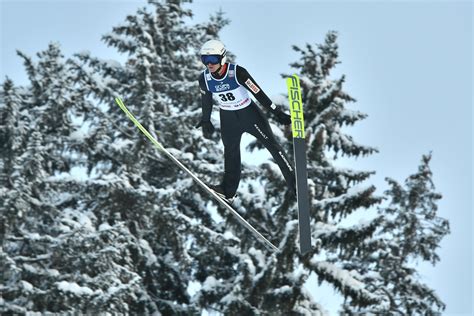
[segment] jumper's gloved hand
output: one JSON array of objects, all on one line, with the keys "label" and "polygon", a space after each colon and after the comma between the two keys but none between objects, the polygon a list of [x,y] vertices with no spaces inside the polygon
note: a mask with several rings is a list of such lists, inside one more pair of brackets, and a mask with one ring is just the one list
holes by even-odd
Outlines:
[{"label": "jumper's gloved hand", "polygon": [[202,130],[203,134],[204,137],[209,139],[212,138],[212,134],[214,133],[215,129],[213,125],[210,121],[200,121],[196,126],[196,128],[198,128],[202,126]]},{"label": "jumper's gloved hand", "polygon": [[279,109],[275,109],[273,112],[273,113],[275,116],[277,121],[281,124],[286,125],[290,125],[291,123],[291,116],[285,113]]}]

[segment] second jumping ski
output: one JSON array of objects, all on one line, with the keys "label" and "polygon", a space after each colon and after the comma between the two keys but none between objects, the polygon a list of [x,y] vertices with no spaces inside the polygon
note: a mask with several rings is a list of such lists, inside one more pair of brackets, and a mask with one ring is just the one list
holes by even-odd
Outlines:
[{"label": "second jumping ski", "polygon": [[268,248],[274,252],[278,252],[279,248],[277,247],[267,239],[260,233],[250,224],[232,207],[229,204],[213,191],[201,180],[175,157],[159,142],[150,134],[146,128],[141,125],[141,124],[127,108],[119,97],[114,99],[117,104],[135,125],[152,143],[155,147],[163,153],[173,162],[190,176],[191,176],[194,181],[206,191],[221,205],[229,211],[230,211],[232,215],[236,217],[241,224],[246,228],[260,241]]},{"label": "second jumping ski", "polygon": [[296,177],[299,227],[300,254],[304,254],[311,250],[310,210],[309,205],[309,199],[307,179],[306,145],[302,99],[301,94],[300,81],[298,75],[293,75],[287,79],[288,96],[289,100],[292,123],[292,128]]}]

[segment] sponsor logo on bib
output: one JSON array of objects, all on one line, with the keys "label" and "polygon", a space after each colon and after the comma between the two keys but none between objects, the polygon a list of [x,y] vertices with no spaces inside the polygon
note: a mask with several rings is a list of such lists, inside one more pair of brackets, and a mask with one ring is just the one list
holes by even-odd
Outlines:
[{"label": "sponsor logo on bib", "polygon": [[221,84],[215,86],[216,91],[219,92],[223,91],[231,89],[230,88],[230,84],[223,83],[219,83]]}]

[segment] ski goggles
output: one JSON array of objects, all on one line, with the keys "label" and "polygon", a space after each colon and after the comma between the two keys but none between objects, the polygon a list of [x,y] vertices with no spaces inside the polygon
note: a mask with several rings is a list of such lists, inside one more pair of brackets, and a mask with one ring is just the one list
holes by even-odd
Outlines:
[{"label": "ski goggles", "polygon": [[220,64],[221,60],[222,60],[222,56],[218,55],[202,55],[201,58],[201,60],[204,65],[210,64],[217,65],[215,64]]}]

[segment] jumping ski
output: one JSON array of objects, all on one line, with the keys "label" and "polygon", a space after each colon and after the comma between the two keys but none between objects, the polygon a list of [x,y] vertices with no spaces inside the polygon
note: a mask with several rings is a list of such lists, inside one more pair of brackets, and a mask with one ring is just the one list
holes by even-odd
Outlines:
[{"label": "jumping ski", "polygon": [[127,116],[135,125],[152,143],[158,150],[165,154],[168,158],[189,175],[191,176],[194,181],[206,191],[221,205],[226,209],[231,212],[231,214],[237,218],[239,222],[253,234],[259,241],[263,243],[266,247],[275,252],[279,252],[281,250],[273,244],[261,234],[250,224],[235,210],[213,191],[191,171],[184,165],[175,157],[159,142],[149,133],[147,129],[143,127],[140,123],[126,107],[123,102],[120,98],[115,98],[115,101]]},{"label": "jumping ski", "polygon": [[306,151],[305,134],[302,99],[299,77],[296,75],[287,78],[288,95],[292,122],[292,128],[296,176],[297,195],[298,209],[299,231],[300,253],[304,254],[311,250],[311,236],[310,223],[309,200],[307,177],[307,170]]}]

